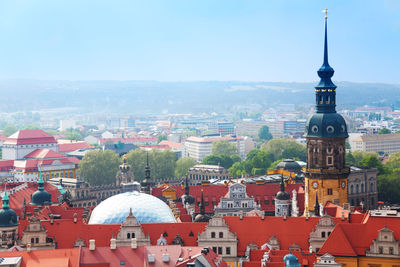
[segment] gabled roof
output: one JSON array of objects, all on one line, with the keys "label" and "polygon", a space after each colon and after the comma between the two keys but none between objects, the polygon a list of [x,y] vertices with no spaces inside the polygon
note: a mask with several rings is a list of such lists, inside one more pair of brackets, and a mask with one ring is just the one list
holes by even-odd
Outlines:
[{"label": "gabled roof", "polygon": [[9,137],[8,137],[4,144],[12,144],[16,145],[29,144],[36,144],[53,143],[57,143],[57,142],[53,136],[49,134],[42,130],[20,130]]},{"label": "gabled roof", "polygon": [[65,158],[65,155],[59,153],[53,150],[49,149],[37,149],[33,151],[25,156],[23,157],[29,159],[29,158],[36,159],[41,159],[60,158]]},{"label": "gabled roof", "polygon": [[323,245],[318,254],[324,254],[327,252],[332,255],[339,256],[357,256],[357,254],[354,250],[347,237],[343,230],[342,225],[337,225],[332,232],[328,239]]},{"label": "gabled roof", "polygon": [[[318,254],[324,254],[327,252],[332,255],[350,256],[359,255],[365,255],[366,251],[377,237],[378,235],[378,231],[387,226],[390,230],[394,231],[394,235],[395,239],[400,240],[400,217],[380,217],[370,216],[365,218],[364,223],[354,223],[337,225],[320,250]],[[348,243],[343,246],[341,242],[346,242],[346,238]]]},{"label": "gabled roof", "polygon": [[59,152],[62,153],[71,152],[80,149],[86,149],[93,148],[93,146],[89,145],[87,142],[83,141],[64,140],[60,140],[62,139],[58,140]]}]

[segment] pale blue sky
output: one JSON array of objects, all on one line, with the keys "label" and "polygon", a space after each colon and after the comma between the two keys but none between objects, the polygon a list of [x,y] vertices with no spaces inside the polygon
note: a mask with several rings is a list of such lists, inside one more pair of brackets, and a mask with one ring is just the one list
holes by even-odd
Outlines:
[{"label": "pale blue sky", "polygon": [[1,0],[0,5],[0,79],[16,79],[121,80],[197,81],[202,80],[284,81],[305,82],[317,80],[316,71],[322,63],[323,37],[323,8],[329,8],[329,48],[331,65],[336,71],[334,80],[339,81],[400,83],[400,0],[385,1],[367,0],[350,1],[346,0],[304,0],[300,1],[234,0],[145,0],[141,1],[127,0],[75,0]]}]

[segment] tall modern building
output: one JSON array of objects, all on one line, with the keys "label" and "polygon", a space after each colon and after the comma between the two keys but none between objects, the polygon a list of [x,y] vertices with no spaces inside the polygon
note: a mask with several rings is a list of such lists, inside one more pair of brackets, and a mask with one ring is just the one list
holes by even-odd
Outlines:
[{"label": "tall modern building", "polygon": [[345,166],[345,141],[348,136],[346,124],[342,116],[336,112],[336,85],[330,80],[334,73],[334,69],[328,64],[327,24],[327,16],[325,16],[325,28],[324,57],[323,64],[318,71],[318,75],[321,79],[319,83],[315,88],[316,100],[316,112],[306,121],[305,134],[307,142],[307,164],[305,174],[305,212],[314,211],[319,206],[319,201],[323,205],[328,202],[330,202],[340,205],[348,202],[347,197],[347,182],[349,174],[349,168]]}]

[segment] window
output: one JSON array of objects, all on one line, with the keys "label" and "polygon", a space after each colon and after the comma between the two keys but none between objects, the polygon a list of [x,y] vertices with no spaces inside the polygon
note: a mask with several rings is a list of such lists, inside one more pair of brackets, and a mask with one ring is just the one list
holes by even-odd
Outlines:
[{"label": "window", "polygon": [[39,244],[39,238],[37,236],[35,240],[37,244],[38,242]]},{"label": "window", "polygon": [[333,193],[332,189],[330,188],[328,188],[327,193],[328,195],[332,195]]},{"label": "window", "polygon": [[223,232],[219,232],[219,238],[223,238]]},{"label": "window", "polygon": [[364,191],[364,184],[361,184],[361,193],[365,192]]},{"label": "window", "polygon": [[393,255],[394,251],[394,248],[393,247],[389,247],[389,254],[392,255]]},{"label": "window", "polygon": [[216,238],[216,233],[215,232],[211,232],[211,238]]},{"label": "window", "polygon": [[359,193],[359,185],[357,183],[356,188],[356,193]]},{"label": "window", "polygon": [[231,253],[231,251],[230,247],[226,247],[226,255],[230,255]]},{"label": "window", "polygon": [[131,238],[135,238],[135,233],[131,233]]},{"label": "window", "polygon": [[328,166],[332,166],[333,164],[333,156],[327,156],[327,164]]},{"label": "window", "polygon": [[265,200],[264,202],[267,206],[269,204],[269,200]]},{"label": "window", "polygon": [[379,247],[379,254],[383,254],[383,247]]},{"label": "window", "polygon": [[132,238],[130,237],[130,233],[127,233],[127,239],[128,239]]},{"label": "window", "polygon": [[34,242],[34,238],[31,238],[31,244],[35,243]]},{"label": "window", "polygon": [[222,255],[222,247],[218,247],[218,254]]},{"label": "window", "polygon": [[351,184],[350,191],[352,195],[354,191],[354,186],[352,185]]},{"label": "window", "polygon": [[370,185],[370,192],[374,192],[374,185],[372,182]]},{"label": "window", "polygon": [[331,232],[329,232],[327,233],[328,237],[330,236]]},{"label": "window", "polygon": [[205,202],[205,206],[208,206],[209,204],[209,202]]},{"label": "window", "polygon": [[215,252],[213,253],[217,253],[217,249],[218,248],[214,247],[211,249]]},{"label": "window", "polygon": [[325,232],[321,232],[321,237],[324,238],[326,237],[326,233]]}]

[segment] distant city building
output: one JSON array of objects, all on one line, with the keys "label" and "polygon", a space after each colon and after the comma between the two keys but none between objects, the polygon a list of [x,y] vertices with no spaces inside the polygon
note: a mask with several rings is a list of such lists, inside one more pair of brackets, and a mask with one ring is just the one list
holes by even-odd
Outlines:
[{"label": "distant city building", "polygon": [[189,157],[190,157],[199,162],[201,162],[204,157],[211,155],[212,147],[213,142],[220,140],[225,140],[232,144],[236,146],[238,151],[241,158],[245,158],[245,147],[243,138],[238,136],[211,137],[195,137],[193,136],[186,139],[185,146],[187,150]]},{"label": "distant city building", "polygon": [[223,136],[230,135],[234,135],[235,133],[234,124],[231,122],[218,122],[217,125],[219,135]]},{"label": "distant city building", "polygon": [[388,154],[394,153],[400,151],[400,133],[394,133],[390,134],[385,134],[367,135],[359,136],[353,140],[353,146],[351,147],[351,151],[377,152],[377,153]]},{"label": "distant city building", "polygon": [[193,182],[210,180],[211,179],[224,180],[229,178],[229,174],[227,170],[223,167],[218,165],[195,165],[188,170],[188,175],[189,179],[193,181]]},{"label": "distant city building", "polygon": [[371,210],[377,208],[378,195],[377,182],[377,178],[378,170],[374,168],[372,169],[360,169],[362,168],[351,167],[350,174],[348,178],[348,201],[351,206],[362,206],[366,210]]},{"label": "distant city building", "polygon": [[65,120],[60,120],[60,125],[59,130],[62,131],[69,129],[77,127],[76,126],[76,122],[75,120],[67,119]]},{"label": "distant city building", "polygon": [[248,119],[244,119],[244,120],[236,122],[236,128],[237,134],[242,135],[248,135],[257,136],[260,128],[263,126],[268,126],[268,122],[267,121],[253,120]]}]

